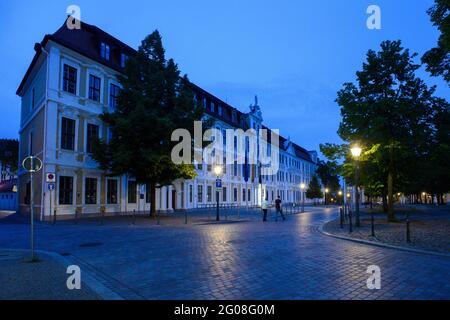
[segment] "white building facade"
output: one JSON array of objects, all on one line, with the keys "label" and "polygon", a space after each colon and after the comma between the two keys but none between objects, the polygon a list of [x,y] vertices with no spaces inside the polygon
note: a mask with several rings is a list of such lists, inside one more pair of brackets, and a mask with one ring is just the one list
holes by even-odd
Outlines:
[{"label": "white building facade", "polygon": [[[42,220],[49,219],[55,214],[59,218],[87,215],[101,212],[112,213],[150,210],[151,192],[147,186],[137,184],[132,176],[111,177],[98,168],[97,164],[91,157],[92,146],[91,138],[98,137],[108,140],[109,131],[99,118],[100,113],[113,110],[120,87],[117,77],[129,56],[135,54],[133,49],[94,26],[82,23],[80,30],[70,30],[64,25],[52,35],[46,35],[41,43],[35,46],[36,54],[17,92],[22,99],[20,131],[19,163],[30,154],[42,159],[43,169],[35,175],[34,184],[31,189],[29,174],[19,168],[19,211],[27,213],[30,207],[30,193],[33,188],[35,203],[35,210]],[[220,202],[235,205],[258,205],[264,196],[271,202],[279,195],[284,202],[302,202],[300,183],[308,184],[316,169],[317,157],[316,152],[309,152],[287,139],[280,137],[280,170],[276,175],[259,178],[257,169],[253,166],[248,179],[244,179],[243,165],[235,164],[226,166],[222,176],[223,188],[220,192]],[[198,177],[189,181],[174,181],[173,185],[156,189],[156,209],[164,212],[197,208],[215,204],[215,185],[216,177],[210,165],[196,165]],[[235,128],[260,130],[264,128],[261,111],[256,101],[247,113],[242,113],[197,86],[195,98],[204,100],[205,117],[212,117],[216,120],[215,127],[221,130]],[[45,177],[52,172],[56,177],[55,189],[50,191]]]}]

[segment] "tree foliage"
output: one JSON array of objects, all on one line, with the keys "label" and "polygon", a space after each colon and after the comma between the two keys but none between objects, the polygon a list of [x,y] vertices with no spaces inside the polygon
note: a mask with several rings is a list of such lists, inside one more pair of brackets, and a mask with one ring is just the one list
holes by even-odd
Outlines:
[{"label": "tree foliage", "polygon": [[[400,41],[383,41],[381,45],[381,50],[377,52],[369,50],[361,71],[357,72],[357,83],[346,83],[338,93],[337,103],[341,106],[341,112],[342,118],[338,132],[341,138],[350,144],[357,143],[366,151],[358,162],[361,172],[361,182],[367,184],[371,190],[383,192],[388,198],[388,216],[391,221],[395,219],[393,208],[394,192],[405,185],[411,177],[410,164],[415,163],[430,150],[428,141],[436,131],[433,122],[436,104],[439,101],[444,109],[448,109],[448,105],[443,101],[434,99],[433,95],[435,88],[429,88],[422,79],[418,78],[415,73],[420,66],[414,63],[415,54],[411,54],[408,49],[403,48]],[[348,178],[353,164],[348,152],[346,156],[346,164],[342,167]],[[342,150],[335,147],[334,154],[342,154]]]},{"label": "tree foliage", "polygon": [[450,1],[446,0],[435,0],[434,5],[428,11],[428,13],[434,26],[436,26],[441,33],[436,47],[429,50],[422,58],[422,60],[427,66],[426,70],[434,76],[442,76],[448,82],[450,82]]},{"label": "tree foliage", "polygon": [[14,139],[0,139],[0,162],[6,166],[10,168],[12,174],[16,172],[18,168],[18,154],[19,144],[18,140]]},{"label": "tree foliage", "polygon": [[320,184],[319,185],[318,177],[315,175],[314,175],[311,180],[308,186],[308,188],[306,192],[306,197],[309,199],[314,199],[323,198],[323,195]]}]

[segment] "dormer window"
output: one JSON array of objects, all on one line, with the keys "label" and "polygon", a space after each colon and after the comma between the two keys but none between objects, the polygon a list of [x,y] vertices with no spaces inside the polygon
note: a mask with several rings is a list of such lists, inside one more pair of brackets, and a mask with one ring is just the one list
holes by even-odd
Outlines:
[{"label": "dormer window", "polygon": [[218,112],[219,116],[222,116],[223,114],[223,109],[221,105],[218,105]]},{"label": "dormer window", "polygon": [[110,46],[103,42],[101,42],[100,51],[101,58],[102,58],[109,61],[110,57]]},{"label": "dormer window", "polygon": [[120,64],[122,68],[124,68],[127,60],[128,60],[128,56],[126,54],[122,53],[121,52],[121,57]]},{"label": "dormer window", "polygon": [[211,102],[210,107],[211,112],[215,112],[215,103],[213,102]]}]

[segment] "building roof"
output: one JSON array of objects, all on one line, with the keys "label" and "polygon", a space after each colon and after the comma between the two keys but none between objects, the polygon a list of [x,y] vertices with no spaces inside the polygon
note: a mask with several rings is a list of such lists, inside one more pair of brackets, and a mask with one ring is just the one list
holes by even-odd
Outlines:
[{"label": "building roof", "polygon": [[[16,93],[20,95],[25,84],[39,58],[41,52],[49,40],[53,41],[114,70],[120,73],[124,71],[120,63],[122,53],[131,56],[137,53],[137,51],[116,38],[107,33],[96,26],[81,22],[81,29],[76,29],[72,30],[68,29],[65,21],[63,25],[54,33],[45,35],[41,43],[35,45],[36,53]],[[208,104],[205,108],[205,113],[233,126],[244,129],[248,129],[248,125],[246,120],[247,114],[240,111],[193,83],[193,89],[198,100],[207,99]],[[294,143],[293,144],[296,156],[307,161],[313,162],[309,153],[303,148]],[[100,55],[100,42],[106,42],[110,47],[110,60],[105,60]],[[286,139],[280,136],[280,146],[282,149]],[[214,113],[209,107],[210,102],[215,104]],[[223,114],[219,114],[218,109],[219,104]]]}]

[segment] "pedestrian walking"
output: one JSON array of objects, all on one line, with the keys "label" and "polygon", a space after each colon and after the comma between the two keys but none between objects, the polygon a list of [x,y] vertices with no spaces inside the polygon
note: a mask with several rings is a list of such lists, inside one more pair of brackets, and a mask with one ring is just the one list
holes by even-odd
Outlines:
[{"label": "pedestrian walking", "polygon": [[263,212],[263,222],[266,222],[267,221],[267,217],[268,205],[267,199],[265,199],[262,201],[261,208]]},{"label": "pedestrian walking", "polygon": [[275,200],[276,216],[276,222],[278,219],[278,214],[280,214],[284,222],[286,220],[284,215],[283,213],[282,206],[282,202],[280,196],[277,196],[279,197]]}]

